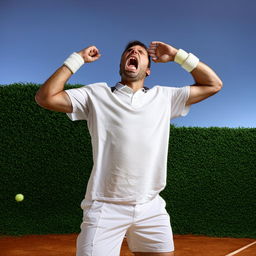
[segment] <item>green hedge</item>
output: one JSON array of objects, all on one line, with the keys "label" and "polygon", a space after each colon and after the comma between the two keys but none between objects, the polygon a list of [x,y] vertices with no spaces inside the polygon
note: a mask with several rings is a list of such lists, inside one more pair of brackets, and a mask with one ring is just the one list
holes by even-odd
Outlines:
[{"label": "green hedge", "polygon": [[[79,233],[82,219],[82,212],[80,205],[85,193],[87,184],[93,164],[91,140],[86,121],[78,121],[72,122],[65,113],[51,111],[38,106],[34,99],[35,95],[40,85],[30,83],[22,84],[0,85],[1,105],[1,146],[0,227],[0,235],[7,235],[66,233]],[[167,203],[166,208],[170,215],[174,234],[197,234],[213,236],[248,237],[252,238],[256,237],[255,197],[256,193],[255,179],[256,163],[256,128],[224,128],[176,127],[170,124],[170,134],[167,183],[165,190],[160,193]],[[17,193],[23,193],[25,198],[23,202],[17,203],[14,198]],[[83,86],[66,84],[64,89],[68,89]]]}]

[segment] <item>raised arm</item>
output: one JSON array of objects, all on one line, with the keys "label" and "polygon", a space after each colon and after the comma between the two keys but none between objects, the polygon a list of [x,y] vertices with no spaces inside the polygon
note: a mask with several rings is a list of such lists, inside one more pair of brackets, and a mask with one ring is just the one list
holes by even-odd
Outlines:
[{"label": "raised arm", "polygon": [[[73,73],[66,65],[62,65],[61,67],[57,69],[55,73],[51,76],[48,79],[40,88],[37,92],[35,96],[35,100],[37,104],[44,108],[55,111],[59,112],[70,113],[72,112],[72,104],[70,99],[68,95],[64,90],[64,86]],[[83,59],[85,63],[92,62],[100,58],[101,54],[100,54],[98,49],[94,46],[90,46],[78,52],[77,52]]]},{"label": "raised arm", "polygon": [[190,94],[186,104],[187,105],[193,104],[201,101],[213,95],[222,89],[223,85],[222,81],[220,79],[217,75],[210,67],[203,63],[200,60],[196,68],[190,72],[193,77],[195,81],[195,82],[190,88]]},{"label": "raised arm", "polygon": [[[211,96],[220,91],[223,85],[222,81],[212,69],[201,61],[200,60],[196,67],[190,72],[196,82],[190,87],[190,94],[188,99],[185,105],[190,105],[201,101]],[[158,41],[152,41],[148,50],[148,51],[152,58],[155,63],[161,62],[165,62],[174,61],[176,55],[179,50],[172,46]]]}]

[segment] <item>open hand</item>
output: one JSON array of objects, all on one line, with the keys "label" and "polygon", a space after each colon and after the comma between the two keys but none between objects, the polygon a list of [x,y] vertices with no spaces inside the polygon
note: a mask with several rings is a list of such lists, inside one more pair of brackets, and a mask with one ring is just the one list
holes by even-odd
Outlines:
[{"label": "open hand", "polygon": [[170,45],[167,44],[159,41],[152,41],[149,48],[148,47],[148,52],[152,59],[155,63],[159,62],[166,63],[164,62],[174,61],[175,56],[178,50]]}]

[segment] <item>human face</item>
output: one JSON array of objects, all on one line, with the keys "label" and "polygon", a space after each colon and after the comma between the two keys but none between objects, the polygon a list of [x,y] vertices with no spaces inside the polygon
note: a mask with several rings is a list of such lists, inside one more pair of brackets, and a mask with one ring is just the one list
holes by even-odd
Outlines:
[{"label": "human face", "polygon": [[129,81],[135,81],[140,80],[145,78],[147,72],[148,76],[150,74],[150,70],[148,67],[148,62],[149,62],[148,58],[148,54],[147,50],[143,47],[139,45],[134,45],[125,51],[122,57],[121,61],[121,65],[120,69],[122,78]]}]

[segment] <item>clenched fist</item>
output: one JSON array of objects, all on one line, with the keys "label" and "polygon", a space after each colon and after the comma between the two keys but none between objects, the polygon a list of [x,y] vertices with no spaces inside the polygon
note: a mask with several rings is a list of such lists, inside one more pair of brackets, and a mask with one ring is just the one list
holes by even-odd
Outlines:
[{"label": "clenched fist", "polygon": [[95,61],[99,59],[101,55],[99,52],[99,50],[94,46],[90,46],[86,48],[78,52],[76,52],[80,55],[81,55],[85,62],[86,63]]}]

